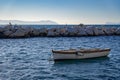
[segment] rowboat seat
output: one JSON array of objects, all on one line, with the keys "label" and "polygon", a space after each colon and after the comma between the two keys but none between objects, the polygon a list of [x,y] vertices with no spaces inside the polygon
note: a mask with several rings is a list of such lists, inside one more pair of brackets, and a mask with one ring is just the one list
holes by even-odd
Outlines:
[{"label": "rowboat seat", "polygon": [[66,54],[74,54],[78,52],[74,49],[75,50],[62,50],[58,51],[52,50],[53,53],[57,53]]}]

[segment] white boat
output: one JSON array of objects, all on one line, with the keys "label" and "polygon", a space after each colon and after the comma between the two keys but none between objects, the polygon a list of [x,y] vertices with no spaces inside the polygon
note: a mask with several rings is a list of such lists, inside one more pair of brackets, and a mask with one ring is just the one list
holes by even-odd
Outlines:
[{"label": "white boat", "polygon": [[100,57],[107,56],[109,53],[111,49],[108,48],[104,49],[100,49],[96,48],[98,49],[94,48],[96,49],[82,49],[78,50],[74,49],[64,50],[52,50],[53,55],[53,59],[55,60],[59,60],[72,59],[82,59],[91,58]]}]

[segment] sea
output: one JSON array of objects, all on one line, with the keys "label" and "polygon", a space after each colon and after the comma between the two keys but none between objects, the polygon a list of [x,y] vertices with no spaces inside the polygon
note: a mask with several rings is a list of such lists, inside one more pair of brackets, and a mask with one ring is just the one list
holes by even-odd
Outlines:
[{"label": "sea", "polygon": [[[48,28],[46,29],[55,28],[59,28],[70,27],[79,26],[77,25],[73,25],[67,24],[69,25],[65,24],[67,25],[34,25],[30,24],[32,25],[19,25],[17,26],[26,27],[30,27],[38,29],[43,28]],[[101,24],[103,25],[97,24],[98,25],[94,24],[90,24],[92,25],[86,25],[84,26],[95,27],[108,27],[106,28],[113,27],[120,27],[120,24],[113,25],[109,25],[105,24],[106,25]],[[7,25],[5,25],[0,25],[0,27],[3,27]],[[17,24],[12,24],[15,25]]]},{"label": "sea", "polygon": [[[67,25],[20,25],[23,27],[31,27],[39,29],[42,28],[48,28],[46,29],[55,28],[59,28],[70,27],[74,27],[79,25],[69,25],[65,24]],[[99,25],[94,24],[90,25],[86,25],[84,26],[93,27],[107,27],[105,28],[114,27],[120,27],[120,25]]]},{"label": "sea", "polygon": [[[92,37],[38,37],[30,38],[12,39],[0,39],[0,80],[120,80],[120,36],[96,36]],[[68,49],[70,48],[76,49],[85,48],[111,48],[111,50],[110,54],[106,57],[97,58],[91,59],[75,60],[59,61],[54,62],[51,50],[53,49],[58,50],[64,49]]]}]

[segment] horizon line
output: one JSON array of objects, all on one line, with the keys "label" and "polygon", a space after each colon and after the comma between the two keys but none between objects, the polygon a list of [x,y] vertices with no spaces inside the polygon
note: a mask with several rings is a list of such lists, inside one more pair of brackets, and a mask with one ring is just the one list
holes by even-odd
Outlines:
[{"label": "horizon line", "polygon": [[[105,22],[105,23],[82,23],[81,21],[80,23],[59,23],[53,20],[36,20],[36,21],[35,20],[33,21],[33,20],[18,20],[18,19],[8,19],[8,20],[6,19],[6,20],[0,19],[0,21],[20,21],[25,23],[14,23],[14,22],[10,22],[10,23],[12,23],[12,24],[18,24],[18,25],[41,25],[42,24],[42,25],[51,25],[52,24],[52,25],[79,25],[79,24],[84,24],[84,25],[101,25],[102,24],[102,25],[120,25],[120,22]],[[43,24],[42,23],[36,23],[36,22],[40,22],[40,21],[50,21],[56,23],[56,24],[52,24],[52,23],[50,24],[50,23],[47,24],[47,23],[43,23]],[[0,23],[0,25],[7,24],[7,23]],[[9,22],[8,23],[9,24]],[[34,23],[35,22],[35,23]]]}]

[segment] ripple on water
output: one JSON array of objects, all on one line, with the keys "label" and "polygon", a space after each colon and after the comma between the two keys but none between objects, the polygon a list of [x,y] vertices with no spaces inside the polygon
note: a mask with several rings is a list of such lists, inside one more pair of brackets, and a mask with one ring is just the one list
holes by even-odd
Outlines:
[{"label": "ripple on water", "polygon": [[[0,54],[0,79],[5,80],[51,80],[77,80],[81,79],[101,80],[119,80],[120,76],[119,73],[120,75],[120,52],[120,37],[118,36],[106,36],[108,37],[103,36],[101,37],[72,37],[66,38],[68,37],[60,38],[37,38],[17,39],[0,39],[0,49],[1,53]],[[81,48],[79,47],[88,48],[92,48],[97,47],[104,48],[108,47],[112,49],[109,56],[108,57],[91,59],[81,60],[74,60],[59,62],[49,61],[49,59],[51,56],[51,49],[62,49],[77,48]]]}]

